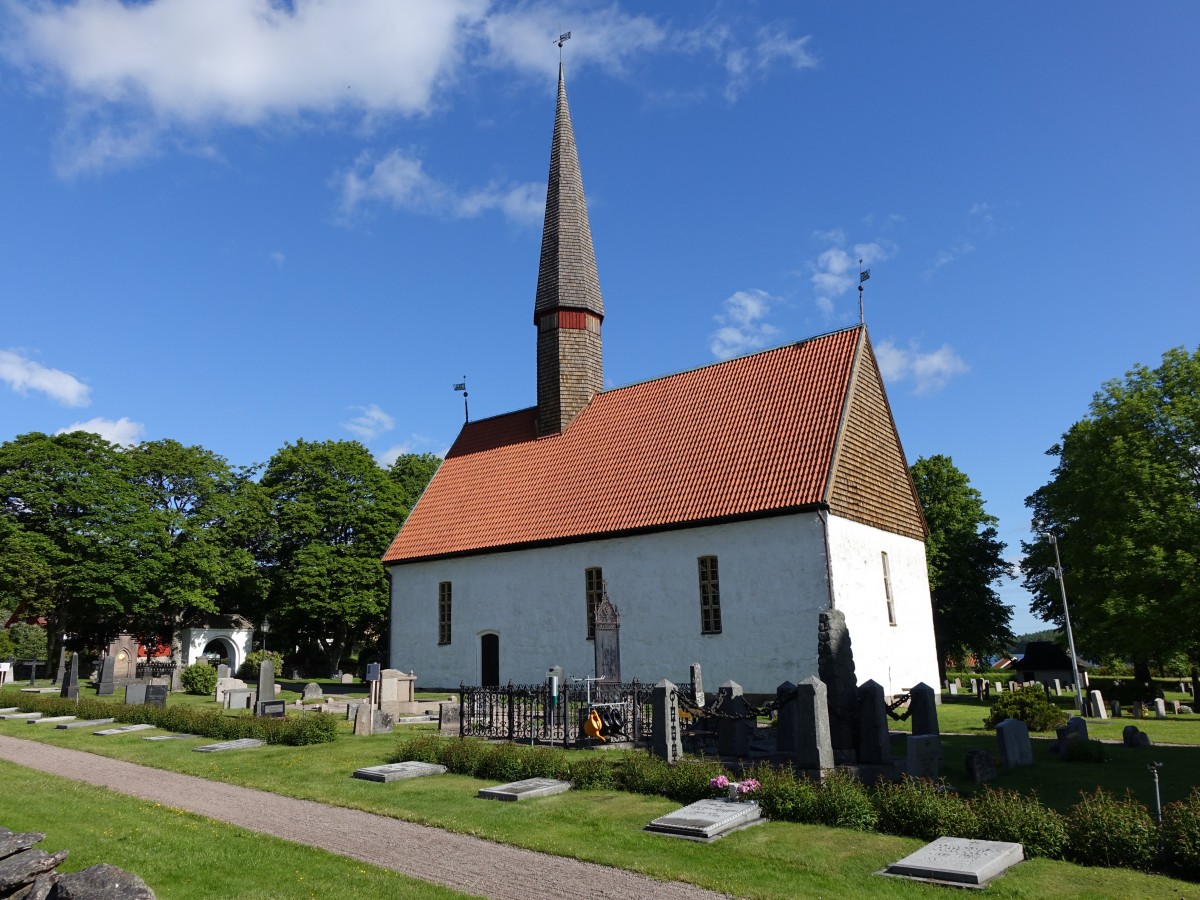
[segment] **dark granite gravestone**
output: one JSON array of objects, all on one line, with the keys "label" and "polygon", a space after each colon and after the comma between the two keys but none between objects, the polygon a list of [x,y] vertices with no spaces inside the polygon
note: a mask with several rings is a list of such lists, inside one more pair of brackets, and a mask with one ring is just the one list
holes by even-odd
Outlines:
[{"label": "dark granite gravestone", "polygon": [[827,688],[830,732],[836,762],[854,763],[856,752],[857,684],[851,641],[844,615],[840,610],[826,610],[819,613],[818,632],[818,676]]},{"label": "dark granite gravestone", "polygon": [[788,753],[795,752],[798,708],[796,702],[796,684],[786,680],[777,687],[776,696],[777,710],[776,733],[776,749],[782,753]]},{"label": "dark granite gravestone", "polygon": [[827,687],[817,676],[810,676],[796,685],[796,699],[792,705],[797,706],[796,719],[795,754],[796,764],[799,768],[816,769],[829,769],[834,767],[834,752],[831,740]]},{"label": "dark granite gravestone", "polygon": [[168,687],[165,685],[147,685],[145,693],[145,704],[157,708],[165,708],[168,695]]},{"label": "dark granite gravestone", "polygon": [[79,657],[78,653],[72,653],[71,659],[62,686],[59,697],[78,700],[79,696]]},{"label": "dark granite gravestone", "polygon": [[286,702],[283,700],[270,700],[266,701],[259,701],[256,714],[260,716],[283,718],[286,716]]},{"label": "dark granite gravestone", "polygon": [[942,753],[940,734],[910,734],[907,739],[906,745],[907,753],[907,773],[910,778],[938,779],[941,775]]},{"label": "dark granite gravestone", "polygon": [[1141,731],[1136,725],[1129,725],[1124,727],[1122,735],[1124,747],[1134,748],[1147,747],[1151,746],[1149,735]]},{"label": "dark granite gravestone", "polygon": [[717,733],[718,753],[722,756],[744,757],[749,754],[751,740],[757,727],[756,719],[752,715],[751,708],[743,696],[742,686],[731,680],[722,684],[718,690],[717,706],[721,715],[717,720]]},{"label": "dark granite gravestone", "polygon": [[52,685],[62,686],[66,674],[67,654],[65,646],[61,646],[60,651],[58,667]]},{"label": "dark granite gravestone", "polygon": [[1078,716],[1071,716],[1066,724],[1056,730],[1057,740],[1053,748],[1054,752],[1065,752],[1067,744],[1072,741],[1079,740],[1086,742],[1089,738],[1086,720]]},{"label": "dark granite gravestone", "polygon": [[997,775],[996,761],[992,754],[984,749],[974,749],[967,752],[965,760],[965,767],[968,776],[974,784],[983,784],[994,780]]},{"label": "dark granite gravestone", "polygon": [[621,682],[620,627],[620,617],[617,608],[611,603],[605,589],[594,613],[594,655],[595,677],[604,681]]},{"label": "dark granite gravestone", "polygon": [[257,700],[256,715],[267,715],[263,711],[264,705],[274,702],[275,692],[274,664],[271,658],[267,657],[262,660],[259,667],[258,681],[256,694]]},{"label": "dark granite gravestone", "polygon": [[97,696],[108,696],[115,694],[115,675],[116,661],[114,657],[110,656],[105,656],[102,661],[100,675],[97,690]]},{"label": "dark granite gravestone", "polygon": [[909,707],[913,735],[936,735],[940,733],[937,712],[936,695],[933,689],[922,682],[913,687],[910,692],[911,697]]},{"label": "dark granite gravestone", "polygon": [[857,761],[862,764],[872,764],[887,765],[893,763],[887,719],[887,707],[882,686],[871,679],[858,688],[858,706],[859,720],[857,754]]},{"label": "dark granite gravestone", "polygon": [[651,752],[673,765],[679,761],[683,754],[678,705],[677,687],[667,679],[663,679],[655,685],[652,691],[652,725]]},{"label": "dark granite gravestone", "polygon": [[147,691],[148,685],[139,683],[131,683],[126,686],[125,693],[125,705],[140,705],[146,703]]}]

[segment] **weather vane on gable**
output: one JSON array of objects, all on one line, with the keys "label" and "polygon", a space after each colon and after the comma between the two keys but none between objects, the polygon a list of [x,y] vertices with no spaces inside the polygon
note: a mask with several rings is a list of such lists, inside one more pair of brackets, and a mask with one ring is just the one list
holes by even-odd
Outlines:
[{"label": "weather vane on gable", "polygon": [[466,377],[465,374],[462,382],[454,384],[452,388],[455,392],[461,392],[464,400],[464,413],[465,421],[469,423],[468,395],[467,388]]},{"label": "weather vane on gable", "polygon": [[863,300],[863,291],[864,293],[863,283],[870,278],[870,269],[861,269],[863,261],[860,257],[859,261],[860,269],[860,279],[858,288],[859,298],[859,303],[860,325],[864,323]]}]

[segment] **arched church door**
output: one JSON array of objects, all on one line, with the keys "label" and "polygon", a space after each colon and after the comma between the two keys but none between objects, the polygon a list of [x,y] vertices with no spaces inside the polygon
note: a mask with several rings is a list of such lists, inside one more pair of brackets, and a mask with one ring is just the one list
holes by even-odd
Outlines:
[{"label": "arched church door", "polygon": [[499,634],[489,633],[481,636],[481,682],[483,686],[498,686],[500,682],[499,649]]}]

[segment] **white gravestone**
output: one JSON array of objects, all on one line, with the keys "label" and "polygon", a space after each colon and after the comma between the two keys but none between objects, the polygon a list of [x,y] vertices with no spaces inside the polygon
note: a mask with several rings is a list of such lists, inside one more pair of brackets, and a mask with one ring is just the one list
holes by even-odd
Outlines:
[{"label": "white gravestone", "polygon": [[718,839],[731,832],[764,822],[757,802],[738,802],[722,798],[701,800],[670,814],[654,820],[643,830],[706,843]]},{"label": "white gravestone", "polygon": [[982,886],[1024,859],[1022,844],[1001,842],[942,837],[890,866],[882,874],[941,882],[958,885]]},{"label": "white gravestone", "polygon": [[490,788],[480,789],[477,794],[479,798],[513,801],[549,796],[567,791],[571,786],[571,782],[545,778],[531,778]]},{"label": "white gravestone", "polygon": [[996,729],[1001,763],[1006,769],[1033,765],[1032,748],[1026,723],[1020,720],[1010,718],[1001,722]]},{"label": "white gravestone", "polygon": [[388,783],[393,781],[440,774],[444,774],[447,770],[445,766],[415,761],[407,761],[392,764],[360,768],[353,773],[352,777],[375,782]]}]

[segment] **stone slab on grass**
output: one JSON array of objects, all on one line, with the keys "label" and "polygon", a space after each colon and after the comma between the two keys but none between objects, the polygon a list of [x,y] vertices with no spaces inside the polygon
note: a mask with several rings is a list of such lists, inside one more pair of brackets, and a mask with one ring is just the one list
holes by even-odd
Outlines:
[{"label": "stone slab on grass", "polygon": [[545,778],[531,778],[490,788],[480,789],[477,794],[478,798],[511,801],[517,801],[554,795],[571,789],[571,782]]},{"label": "stone slab on grass", "polygon": [[35,725],[40,724],[74,721],[78,717],[70,715],[56,716],[36,718],[31,718],[26,720],[27,724]]},{"label": "stone slab on grass", "polygon": [[6,707],[4,708],[0,708],[0,715],[4,715],[10,713],[19,712],[18,707]]},{"label": "stone slab on grass", "polygon": [[707,843],[714,841],[732,832],[763,823],[759,803],[752,801],[740,802],[722,798],[701,800],[652,821],[644,830],[669,836]]},{"label": "stone slab on grass", "polygon": [[353,773],[352,777],[375,782],[386,783],[429,775],[444,774],[447,770],[445,766],[415,761],[405,761],[398,763],[360,768]]},{"label": "stone slab on grass", "polygon": [[144,740],[153,741],[163,741],[184,739],[197,738],[201,735],[180,733],[181,734],[171,734],[151,736],[143,738]]},{"label": "stone slab on grass", "polygon": [[139,723],[115,728],[96,731],[93,735],[100,736],[104,736],[129,733],[156,728],[156,726],[146,723]]},{"label": "stone slab on grass", "polygon": [[103,718],[92,720],[80,720],[68,722],[64,722],[56,725],[56,729],[64,730],[78,728],[92,727],[110,724],[116,720],[113,718]]},{"label": "stone slab on grass", "polygon": [[0,719],[8,720],[35,719],[41,718],[44,715],[40,712],[13,712],[0,715]]},{"label": "stone slab on grass", "polygon": [[1022,844],[1016,843],[942,837],[888,867],[879,874],[903,877],[963,887],[981,887],[1024,859]]},{"label": "stone slab on grass", "polygon": [[265,745],[266,741],[259,739],[245,738],[206,745],[201,747],[193,748],[194,752],[218,752],[230,750],[247,749],[253,748]]}]

